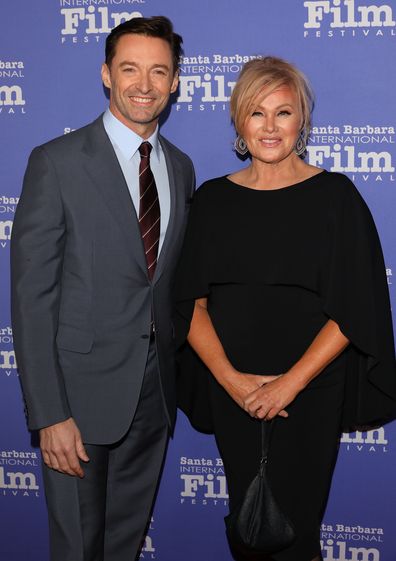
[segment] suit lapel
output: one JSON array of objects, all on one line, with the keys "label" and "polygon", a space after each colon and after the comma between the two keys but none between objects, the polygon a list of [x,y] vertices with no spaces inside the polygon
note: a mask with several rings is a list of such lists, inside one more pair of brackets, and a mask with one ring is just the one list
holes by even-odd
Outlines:
[{"label": "suit lapel", "polygon": [[104,128],[101,115],[90,127],[85,148],[86,159],[85,168],[123,234],[128,247],[130,256],[139,266],[147,277],[147,268],[136,211],[131,198],[130,193],[116,155]]},{"label": "suit lapel", "polygon": [[180,180],[183,176],[180,163],[171,153],[170,149],[165,139],[160,136],[159,139],[164,153],[168,175],[170,191],[170,214],[169,221],[164,240],[159,257],[153,281],[157,282],[163,272],[168,259],[169,252],[176,235],[183,212],[181,205],[184,200],[180,195],[183,191],[183,186],[179,184]]}]

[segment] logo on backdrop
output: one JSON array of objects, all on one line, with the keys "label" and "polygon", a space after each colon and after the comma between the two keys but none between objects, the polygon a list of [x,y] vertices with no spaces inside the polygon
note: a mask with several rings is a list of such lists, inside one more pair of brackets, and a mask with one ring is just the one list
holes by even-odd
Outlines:
[{"label": "logo on backdrop", "polygon": [[384,532],[383,528],[364,527],[360,525],[348,525],[339,523],[331,524],[322,523],[321,528],[321,544],[323,559],[325,561],[380,561],[380,551],[377,546],[384,543]]},{"label": "logo on backdrop", "polygon": [[15,357],[15,353],[13,349],[13,338],[12,329],[10,326],[0,327],[0,374],[4,374],[5,376],[9,378],[17,374],[17,366]]},{"label": "logo on backdrop", "polygon": [[388,285],[392,285],[393,284],[392,279],[393,275],[392,270],[392,268],[386,268],[386,273]]},{"label": "logo on backdrop", "polygon": [[367,124],[359,126],[348,124],[317,126],[312,128],[307,149],[307,159],[308,163],[315,166],[324,167],[330,171],[346,173],[353,181],[368,182],[395,182],[394,150],[390,151],[391,145],[395,145],[396,132],[394,126],[380,126],[373,124]]},{"label": "logo on backdrop", "polygon": [[180,458],[180,475],[181,485],[180,500],[181,504],[186,504],[210,506],[228,505],[228,496],[226,480],[222,459],[220,458],[189,458],[184,456]]},{"label": "logo on backdrop", "polygon": [[388,3],[369,2],[360,0],[308,0],[303,3],[305,9],[304,38],[323,38],[350,37],[363,38],[372,36],[383,37],[396,36],[396,23],[392,6]]},{"label": "logo on backdrop", "polygon": [[366,431],[357,431],[349,433],[343,433],[341,437],[340,442],[344,451],[358,453],[374,453],[378,452],[387,453],[389,450],[389,442],[386,437],[385,428],[381,426],[375,429]]},{"label": "logo on backdrop", "polygon": [[4,195],[0,195],[0,250],[8,247],[9,242],[11,235],[13,223],[13,216],[15,212],[19,199],[19,197]]},{"label": "logo on backdrop", "polygon": [[144,540],[140,554],[139,559],[148,560],[152,559],[156,559],[156,548],[154,545],[153,534],[155,534],[155,524],[154,519],[152,516],[150,523],[147,534],[144,539]]},{"label": "logo on backdrop", "polygon": [[24,78],[24,61],[8,61],[0,60],[0,115],[5,115],[26,114],[26,103],[21,82]]},{"label": "logo on backdrop", "polygon": [[197,111],[228,111],[228,103],[239,73],[244,63],[248,61],[260,57],[240,54],[224,55],[215,53],[208,55],[183,56],[181,60],[179,94],[173,110],[190,112]]},{"label": "logo on backdrop", "polygon": [[60,14],[62,19],[61,38],[61,44],[77,44],[98,43],[102,37],[108,35],[113,28],[123,22],[136,17],[143,17],[143,14],[137,10],[141,5],[146,4],[146,0],[102,0],[98,2],[98,0],[59,0],[60,6]]},{"label": "logo on backdrop", "polygon": [[20,496],[36,498],[40,496],[40,489],[38,484],[40,461],[37,451],[30,451],[2,450],[0,453],[0,496]]}]

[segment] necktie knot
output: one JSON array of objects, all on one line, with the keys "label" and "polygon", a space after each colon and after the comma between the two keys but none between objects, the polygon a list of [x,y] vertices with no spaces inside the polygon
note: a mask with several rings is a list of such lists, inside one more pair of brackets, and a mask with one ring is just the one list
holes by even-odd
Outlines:
[{"label": "necktie knot", "polygon": [[149,158],[152,149],[152,145],[147,141],[143,141],[145,142],[142,142],[138,149],[141,156],[141,157],[148,158]]}]

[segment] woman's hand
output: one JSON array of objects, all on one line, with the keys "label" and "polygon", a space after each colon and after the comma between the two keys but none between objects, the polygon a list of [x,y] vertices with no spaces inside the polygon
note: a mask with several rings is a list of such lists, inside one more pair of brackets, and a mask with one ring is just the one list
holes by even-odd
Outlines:
[{"label": "woman's hand", "polygon": [[349,341],[340,330],[338,324],[332,320],[328,320],[318,333],[308,348],[302,356],[285,374],[278,378],[264,383],[262,387],[253,391],[244,401],[244,408],[250,415],[259,419],[270,420],[283,411],[312,380],[347,347]]},{"label": "woman's hand", "polygon": [[[256,397],[253,399],[261,389],[270,383],[272,383],[277,380],[280,376],[266,376],[242,373],[235,370],[227,375],[227,381],[222,385],[227,392],[241,408],[253,416],[257,416],[251,413],[250,406],[247,404],[256,402]],[[281,407],[274,416],[277,415],[284,417],[288,417],[288,413]],[[254,412],[259,408],[258,404]]]},{"label": "woman's hand", "polygon": [[259,419],[270,420],[279,415],[285,417],[289,416],[285,409],[295,398],[300,392],[303,389],[296,380],[286,375],[282,376],[262,376],[266,379],[260,388],[255,389],[245,398],[243,407],[251,416]]}]

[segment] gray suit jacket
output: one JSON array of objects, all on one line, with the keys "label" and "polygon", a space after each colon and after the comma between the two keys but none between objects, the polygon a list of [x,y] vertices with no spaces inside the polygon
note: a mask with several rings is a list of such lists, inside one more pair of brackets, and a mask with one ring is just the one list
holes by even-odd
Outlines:
[{"label": "gray suit jacket", "polygon": [[12,317],[16,357],[27,408],[29,428],[38,429],[73,417],[81,431],[84,442],[96,444],[116,442],[127,431],[136,410],[148,352],[151,315],[153,309],[160,377],[171,426],[175,417],[175,373],[171,291],[174,272],[183,238],[189,205],[194,189],[194,170],[190,159],[165,139],[160,137],[167,164],[171,196],[170,220],[153,281],[149,280],[136,212],[116,156],[99,117],[92,124],[34,149],[30,158],[14,223],[11,247],[12,281]]}]

